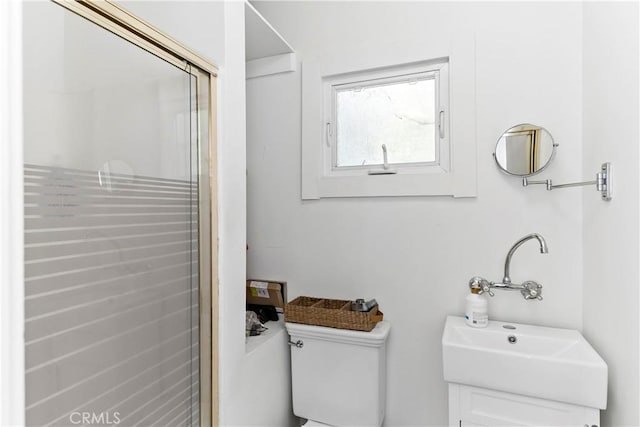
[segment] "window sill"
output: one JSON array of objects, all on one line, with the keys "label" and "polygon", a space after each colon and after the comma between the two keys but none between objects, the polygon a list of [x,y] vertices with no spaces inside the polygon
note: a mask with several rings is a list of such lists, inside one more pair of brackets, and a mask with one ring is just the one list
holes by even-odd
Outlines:
[{"label": "window sill", "polygon": [[417,174],[373,175],[342,177],[322,177],[318,179],[313,193],[303,193],[303,199],[308,199],[350,197],[383,197],[406,196],[438,196],[475,197],[475,184],[467,188],[456,188],[455,177],[449,174]]}]

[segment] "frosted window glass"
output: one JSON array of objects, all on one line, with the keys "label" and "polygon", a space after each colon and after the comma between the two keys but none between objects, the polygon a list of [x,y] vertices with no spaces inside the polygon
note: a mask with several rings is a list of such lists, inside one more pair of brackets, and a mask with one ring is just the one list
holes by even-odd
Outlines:
[{"label": "frosted window glass", "polygon": [[336,115],[337,129],[335,166],[339,167],[383,164],[382,144],[386,144],[388,155],[388,162],[392,164],[432,162],[436,160],[435,128],[435,79],[422,80],[364,87],[353,87],[336,91]]}]

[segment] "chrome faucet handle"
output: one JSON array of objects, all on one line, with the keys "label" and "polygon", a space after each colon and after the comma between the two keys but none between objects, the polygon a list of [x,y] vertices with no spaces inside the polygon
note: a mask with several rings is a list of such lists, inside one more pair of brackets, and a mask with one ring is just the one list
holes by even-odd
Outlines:
[{"label": "chrome faucet handle", "polygon": [[492,298],[495,294],[491,289],[490,284],[491,283],[485,280],[485,281],[481,283],[481,288],[479,292],[479,294],[488,293]]},{"label": "chrome faucet handle", "polygon": [[476,276],[471,278],[469,282],[469,286],[471,289],[475,288],[479,289],[478,294],[488,293],[492,298],[495,294],[491,289],[491,283],[485,279],[478,276]]},{"label": "chrome faucet handle", "polygon": [[525,281],[522,285],[521,293],[525,299],[530,300],[543,300],[542,293],[542,285],[534,281]]}]

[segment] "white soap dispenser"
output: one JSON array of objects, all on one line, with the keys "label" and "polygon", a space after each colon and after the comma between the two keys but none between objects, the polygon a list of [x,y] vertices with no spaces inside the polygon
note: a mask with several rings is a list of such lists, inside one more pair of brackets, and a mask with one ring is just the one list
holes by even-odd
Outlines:
[{"label": "white soap dispenser", "polygon": [[471,293],[466,297],[465,320],[468,326],[480,328],[488,326],[488,301],[484,295],[479,294],[480,288],[476,286],[471,286]]}]

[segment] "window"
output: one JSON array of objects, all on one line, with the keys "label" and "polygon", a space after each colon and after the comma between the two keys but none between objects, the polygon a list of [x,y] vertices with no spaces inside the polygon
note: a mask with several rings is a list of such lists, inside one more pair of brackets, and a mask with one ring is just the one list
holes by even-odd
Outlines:
[{"label": "window", "polygon": [[323,79],[326,124],[325,129],[326,140],[324,170],[325,176],[338,176],[427,172],[431,168],[440,168],[446,172],[449,168],[447,119],[448,111],[448,64],[444,62],[391,68],[383,71],[376,70],[331,77]]},{"label": "window", "polygon": [[301,194],[303,200],[337,197],[430,196],[474,197],[476,193],[475,98],[475,65],[473,44],[464,36],[450,46],[453,56],[432,56],[437,59],[405,63],[384,63],[372,67],[370,55],[305,60],[302,66],[302,101]]}]

